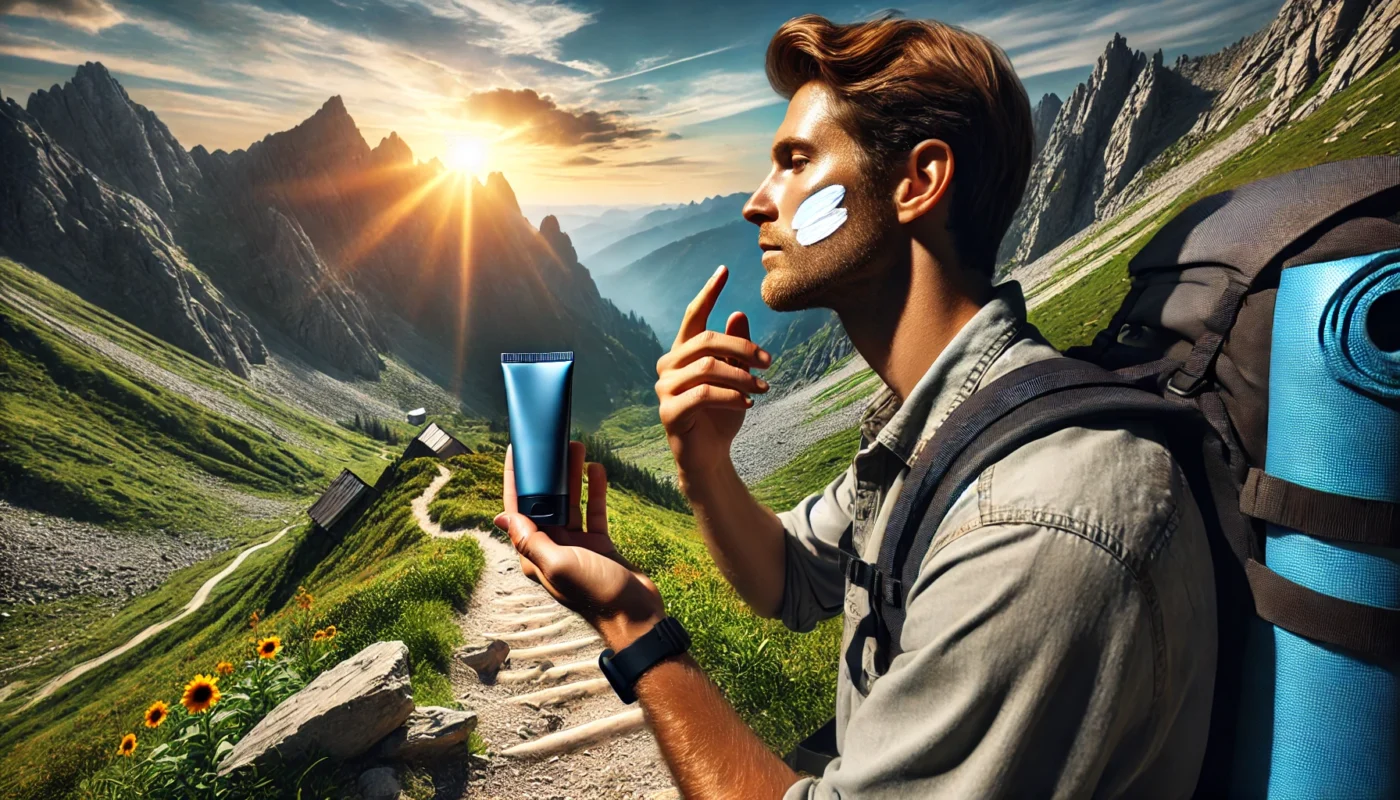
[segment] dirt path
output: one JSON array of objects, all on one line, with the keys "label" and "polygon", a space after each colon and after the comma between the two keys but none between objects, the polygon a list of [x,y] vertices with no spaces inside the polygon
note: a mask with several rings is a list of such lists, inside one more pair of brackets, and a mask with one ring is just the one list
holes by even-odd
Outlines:
[{"label": "dirt path", "polygon": [[429,536],[448,538],[473,535],[485,554],[485,566],[467,613],[458,619],[469,649],[500,639],[511,647],[510,657],[491,683],[483,683],[474,670],[457,661],[453,665],[452,685],[460,701],[479,715],[478,733],[488,744],[490,761],[484,772],[476,772],[462,794],[463,798],[677,798],[677,793],[639,707],[622,704],[596,667],[603,644],[583,619],[563,608],[520,571],[518,556],[510,545],[483,531],[444,531],[428,518],[427,507],[450,477],[450,471],[439,464],[439,475],[412,504],[415,520]]},{"label": "dirt path", "polygon": [[293,526],[289,525],[266,541],[250,546],[237,555],[233,561],[221,571],[204,582],[191,599],[177,615],[145,628],[124,644],[90,660],[80,663],[43,685],[37,692],[19,711],[26,710],[51,695],[58,689],[84,674],[118,657],[193,613],[203,606],[215,587],[225,578],[238,569],[248,556],[259,550],[272,545],[282,538]]}]

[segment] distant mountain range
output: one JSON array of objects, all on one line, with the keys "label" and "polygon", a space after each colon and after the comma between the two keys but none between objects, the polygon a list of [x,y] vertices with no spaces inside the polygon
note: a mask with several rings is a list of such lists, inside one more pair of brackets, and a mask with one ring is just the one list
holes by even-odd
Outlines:
[{"label": "distant mountain range", "polygon": [[744,192],[712,197],[675,208],[652,211],[634,222],[615,231],[617,238],[582,257],[592,273],[599,276],[615,272],[663,246],[694,234],[742,220],[741,210],[749,195]]},{"label": "distant mountain range", "polygon": [[505,177],[493,172],[484,185],[431,162],[416,162],[408,145],[394,133],[371,149],[337,96],[303,123],[235,152],[185,150],[153,112],[134,102],[101,64],[88,63],[66,84],[32,94],[25,109],[9,98],[0,105],[0,194],[14,199],[0,207],[0,250],[163,339],[243,377],[267,355],[260,329],[274,328],[332,371],[373,379],[381,369],[380,354],[411,345],[387,334],[405,320],[413,331],[452,356],[435,371],[496,411],[503,407],[497,354],[504,350],[574,349],[581,365],[574,403],[582,419],[597,418],[652,383],[659,345],[648,326],[603,299],[556,220],[547,216],[536,229],[527,222]]},{"label": "distant mountain range", "polygon": [[766,273],[761,262],[761,251],[757,244],[758,228],[741,219],[669,243],[615,272],[601,275],[597,279],[601,291],[625,311],[634,312],[649,323],[661,341],[669,343],[674,339],[686,307],[720,264],[726,265],[731,273],[728,283],[710,317],[710,327],[721,330],[730,312],[740,310],[749,315],[753,339],[761,341],[787,322],[789,316],[772,310],[761,300],[760,287]]}]

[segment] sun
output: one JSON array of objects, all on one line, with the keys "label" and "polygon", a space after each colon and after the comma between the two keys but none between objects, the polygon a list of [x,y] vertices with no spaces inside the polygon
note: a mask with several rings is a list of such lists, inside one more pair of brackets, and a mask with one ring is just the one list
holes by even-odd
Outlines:
[{"label": "sun", "polygon": [[488,155],[488,143],[475,137],[459,136],[450,138],[444,160],[449,168],[468,173],[477,173],[485,166]]}]

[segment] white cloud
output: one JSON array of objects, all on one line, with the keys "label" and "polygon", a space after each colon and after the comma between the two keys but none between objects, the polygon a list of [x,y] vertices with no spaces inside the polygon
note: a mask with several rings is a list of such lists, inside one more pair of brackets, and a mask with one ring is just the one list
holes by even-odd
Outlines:
[{"label": "white cloud", "polygon": [[123,22],[125,17],[105,0],[13,0],[0,0],[0,15],[10,14],[16,16],[53,20],[91,33],[95,33]]},{"label": "white cloud", "polygon": [[1161,3],[1142,0],[1106,12],[1100,4],[1079,0],[1075,2],[1042,2],[995,16],[966,20],[959,25],[989,37],[1007,52],[1022,78],[1093,65],[1114,33],[1122,33],[1132,48],[1149,52],[1162,48],[1182,49],[1217,38],[1219,30],[1277,7],[1277,0],[1247,0],[1227,5],[1211,0],[1170,0]]}]

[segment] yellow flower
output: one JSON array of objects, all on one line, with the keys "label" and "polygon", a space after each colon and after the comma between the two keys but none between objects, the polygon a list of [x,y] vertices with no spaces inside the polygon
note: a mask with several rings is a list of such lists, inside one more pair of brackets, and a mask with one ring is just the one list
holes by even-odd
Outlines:
[{"label": "yellow flower", "polygon": [[185,687],[181,700],[182,705],[191,713],[202,713],[220,701],[221,693],[217,686],[218,677],[214,676],[196,675]]},{"label": "yellow flower", "polygon": [[147,728],[156,728],[165,720],[168,715],[168,705],[163,701],[157,699],[146,711],[144,717],[144,723]]},{"label": "yellow flower", "polygon": [[337,634],[337,630],[335,625],[330,625],[325,629],[326,639],[333,639]]},{"label": "yellow flower", "polygon": [[313,601],[313,596],[305,590],[305,588],[299,586],[296,597],[296,602],[299,608],[303,610],[308,610],[312,607]]},{"label": "yellow flower", "polygon": [[215,669],[218,674],[222,676],[226,676],[231,675],[234,671],[234,666],[231,662],[224,660],[218,662]]},{"label": "yellow flower", "polygon": [[125,757],[129,757],[133,755],[137,746],[137,739],[134,733],[128,733],[122,739],[118,750],[118,754]]},{"label": "yellow flower", "polygon": [[276,636],[269,636],[258,641],[257,646],[258,656],[263,659],[271,659],[276,657],[282,648],[280,637]]},{"label": "yellow flower", "polygon": [[319,642],[324,641],[328,638],[325,630],[317,630],[313,635],[313,642]]},{"label": "yellow flower", "polygon": [[256,632],[260,621],[260,617],[258,611],[255,610],[250,616],[250,627]]}]

